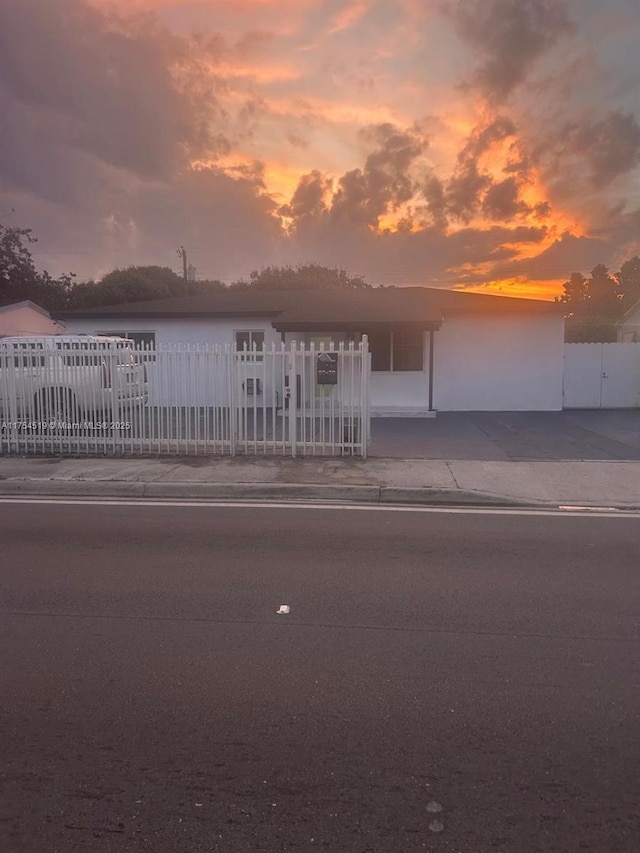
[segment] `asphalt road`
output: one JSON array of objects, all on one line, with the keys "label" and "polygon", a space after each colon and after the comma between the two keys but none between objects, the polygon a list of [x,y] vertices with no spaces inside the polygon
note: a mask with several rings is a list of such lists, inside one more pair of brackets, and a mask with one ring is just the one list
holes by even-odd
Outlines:
[{"label": "asphalt road", "polygon": [[[640,847],[640,692],[639,635],[640,519],[216,507],[82,506],[2,503],[0,515],[0,850],[7,853],[126,851],[165,853],[285,851],[504,853],[636,853]],[[281,603],[292,607],[289,616],[274,613]]]}]

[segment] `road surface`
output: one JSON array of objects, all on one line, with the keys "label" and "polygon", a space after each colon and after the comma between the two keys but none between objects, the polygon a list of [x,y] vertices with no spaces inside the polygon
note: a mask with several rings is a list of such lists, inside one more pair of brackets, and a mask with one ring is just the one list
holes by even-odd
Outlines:
[{"label": "road surface", "polygon": [[[342,853],[486,853],[636,853],[640,846],[640,700],[639,631],[640,518],[334,509],[157,506],[2,502],[0,517],[0,643],[0,849],[9,853],[121,851],[246,853],[327,850]],[[282,603],[291,607],[288,616],[275,613]]]}]

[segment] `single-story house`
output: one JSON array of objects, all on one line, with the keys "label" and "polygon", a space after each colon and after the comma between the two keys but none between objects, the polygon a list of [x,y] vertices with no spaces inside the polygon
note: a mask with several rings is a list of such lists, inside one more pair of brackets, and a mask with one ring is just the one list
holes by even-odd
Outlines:
[{"label": "single-story house", "polygon": [[357,341],[367,333],[372,355],[370,398],[372,416],[432,416],[438,411],[562,410],[564,339],[563,307],[553,302],[487,295],[422,287],[400,287],[336,292],[289,291],[273,292],[230,291],[70,311],[60,315],[65,321],[69,333],[120,334],[146,344],[233,344],[240,350],[245,344],[270,347],[271,343]]},{"label": "single-story house", "polygon": [[64,334],[65,328],[53,320],[47,310],[29,300],[9,301],[0,302],[0,337],[17,336],[50,335]]},{"label": "single-story house", "polygon": [[640,300],[626,312],[616,325],[617,337],[617,342],[640,342]]}]

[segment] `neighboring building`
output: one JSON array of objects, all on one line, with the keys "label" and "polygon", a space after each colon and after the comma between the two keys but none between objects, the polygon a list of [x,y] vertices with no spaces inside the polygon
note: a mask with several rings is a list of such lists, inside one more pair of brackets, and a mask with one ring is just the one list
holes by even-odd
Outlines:
[{"label": "neighboring building", "polygon": [[71,311],[63,314],[69,333],[105,333],[123,335],[145,344],[196,343],[270,346],[281,341],[324,342],[357,341],[367,333],[372,354],[371,405],[372,415],[427,416],[439,411],[553,411],[562,409],[564,334],[563,307],[557,303],[428,288],[412,287],[330,292],[291,291],[275,292],[231,291]]},{"label": "neighboring building", "polygon": [[0,302],[0,337],[62,334],[65,330],[63,326],[55,322],[51,317],[48,311],[29,300],[17,302]]},{"label": "neighboring building", "polygon": [[617,342],[640,342],[640,300],[630,308],[616,324],[617,338]]}]

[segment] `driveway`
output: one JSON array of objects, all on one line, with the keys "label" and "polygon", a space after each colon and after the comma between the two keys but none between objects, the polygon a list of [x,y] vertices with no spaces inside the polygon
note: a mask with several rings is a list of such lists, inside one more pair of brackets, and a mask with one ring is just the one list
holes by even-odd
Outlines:
[{"label": "driveway", "polygon": [[435,419],[413,418],[377,418],[372,420],[372,440],[368,454],[374,457],[487,461],[516,460],[640,460],[640,409],[627,410],[571,410],[559,412],[491,412],[439,413]]}]

